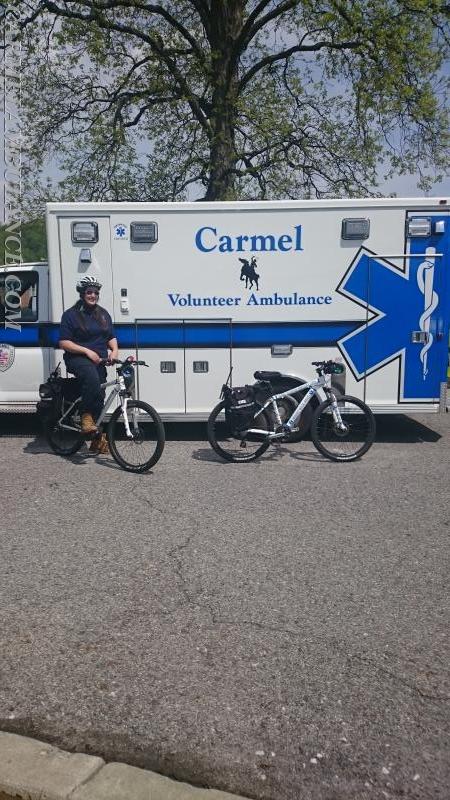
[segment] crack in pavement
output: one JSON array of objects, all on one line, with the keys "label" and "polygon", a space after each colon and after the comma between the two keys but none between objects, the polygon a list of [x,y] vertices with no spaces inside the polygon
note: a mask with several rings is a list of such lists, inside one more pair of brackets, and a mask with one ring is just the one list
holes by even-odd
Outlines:
[{"label": "crack in pavement", "polygon": [[347,660],[350,661],[354,659],[370,666],[391,678],[407,688],[412,692],[417,694],[424,699],[439,701],[442,700],[450,700],[450,696],[446,695],[438,695],[425,693],[415,684],[409,682],[396,673],[364,655],[355,653],[347,655]]}]

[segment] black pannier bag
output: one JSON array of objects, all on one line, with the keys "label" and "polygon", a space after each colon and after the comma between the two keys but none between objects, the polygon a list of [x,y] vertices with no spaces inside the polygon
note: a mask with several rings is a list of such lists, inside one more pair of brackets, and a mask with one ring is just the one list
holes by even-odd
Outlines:
[{"label": "black pannier bag", "polygon": [[238,433],[248,428],[257,426],[254,417],[259,407],[255,397],[255,390],[253,386],[247,385],[244,386],[231,388],[227,386],[223,386],[223,395],[225,403],[225,417],[232,433]]},{"label": "black pannier bag", "polygon": [[40,400],[37,404],[37,414],[44,417],[54,416],[58,416],[62,413],[63,399],[68,403],[75,401],[80,396],[79,384],[76,378],[60,378],[58,367],[49,377],[47,381],[39,386],[39,392]]},{"label": "black pannier bag", "polygon": [[39,385],[39,395],[40,399],[36,409],[39,416],[44,419],[52,416],[56,416],[58,411],[61,407],[62,393],[59,386],[59,379],[53,372],[44,384]]}]

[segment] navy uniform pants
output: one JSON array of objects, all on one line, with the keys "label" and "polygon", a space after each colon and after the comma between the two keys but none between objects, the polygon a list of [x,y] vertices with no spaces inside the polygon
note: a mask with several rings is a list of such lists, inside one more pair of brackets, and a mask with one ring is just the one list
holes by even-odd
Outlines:
[{"label": "navy uniform pants", "polygon": [[66,360],[67,370],[76,376],[80,385],[81,396],[80,413],[90,412],[96,421],[103,409],[105,394],[105,390],[101,388],[101,383],[105,382],[107,378],[107,373],[106,368],[103,364],[95,365],[88,357],[75,355]]}]

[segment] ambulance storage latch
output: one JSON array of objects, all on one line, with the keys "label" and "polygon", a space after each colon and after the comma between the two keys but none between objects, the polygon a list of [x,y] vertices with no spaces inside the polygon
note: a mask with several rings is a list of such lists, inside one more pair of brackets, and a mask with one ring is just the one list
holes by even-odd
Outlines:
[{"label": "ambulance storage latch", "polygon": [[429,333],[425,331],[419,331],[421,330],[417,331],[413,331],[411,335],[411,339],[412,343],[425,344],[428,342],[429,338]]}]

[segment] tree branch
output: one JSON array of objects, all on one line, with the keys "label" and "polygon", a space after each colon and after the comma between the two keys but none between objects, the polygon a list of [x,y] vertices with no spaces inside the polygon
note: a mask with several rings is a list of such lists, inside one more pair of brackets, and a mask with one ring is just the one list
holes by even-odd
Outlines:
[{"label": "tree branch", "polygon": [[299,44],[278,53],[266,57],[258,62],[244,74],[239,83],[238,91],[241,92],[257,72],[261,71],[264,67],[269,66],[281,60],[289,59],[293,54],[303,52],[311,52],[318,51],[322,49],[340,50],[355,49],[361,46],[361,42],[358,40],[335,43],[323,40],[311,45],[307,45]]},{"label": "tree branch", "polygon": [[119,7],[135,10],[143,11],[151,15],[161,16],[169,23],[171,27],[178,31],[189,44],[197,57],[201,64],[205,64],[205,56],[198,44],[197,40],[191,34],[188,29],[160,4],[149,4],[143,3],[138,0],[75,0],[87,8],[94,7],[100,11],[112,9],[116,9]]},{"label": "tree branch", "polygon": [[209,24],[210,20],[210,10],[206,1],[204,0],[189,0],[190,3],[194,8],[197,12],[201,21],[206,32],[208,32],[210,28]]},{"label": "tree branch", "polygon": [[[181,71],[173,60],[167,53],[161,42],[156,38],[130,25],[108,20],[99,13],[100,10],[98,6],[93,5],[92,0],[76,0],[87,8],[92,9],[88,15],[74,10],[60,8],[57,3],[52,0],[42,0],[42,8],[67,19],[78,19],[84,22],[94,22],[100,29],[126,34],[135,37],[149,45],[152,50],[164,64],[180,88],[195,117],[209,137],[210,129],[209,123],[194,92],[190,88]],[[108,4],[113,0],[107,0]]]},{"label": "tree branch", "polygon": [[257,21],[258,16],[269,4],[269,0],[261,0],[249,16],[242,29],[241,33],[236,41],[233,56],[234,58],[238,58],[240,53],[247,48],[250,42],[261,29],[271,21],[279,17],[285,12],[294,8],[299,4],[300,0],[285,0],[273,10]]}]

